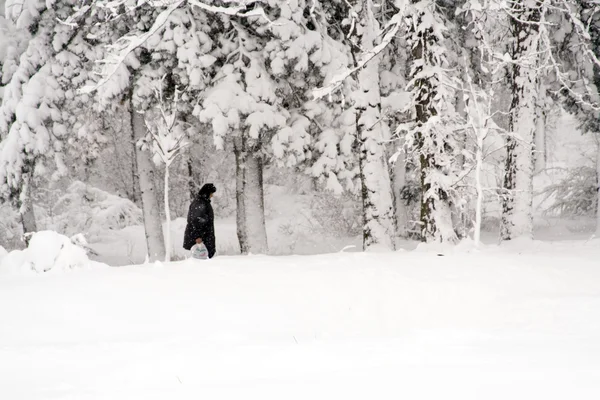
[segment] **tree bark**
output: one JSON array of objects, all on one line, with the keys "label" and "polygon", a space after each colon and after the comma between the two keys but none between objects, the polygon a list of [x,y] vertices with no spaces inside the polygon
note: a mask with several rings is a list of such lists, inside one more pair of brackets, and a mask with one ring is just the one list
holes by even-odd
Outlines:
[{"label": "tree bark", "polygon": [[401,151],[396,160],[393,166],[392,182],[394,205],[394,210],[396,221],[396,228],[397,236],[404,238],[408,238],[408,209],[402,196],[402,191],[406,184],[406,155],[405,151]]},{"label": "tree bark", "polygon": [[198,189],[196,180],[194,172],[194,163],[191,157],[191,156],[188,155],[187,162],[188,184],[189,193],[190,197],[190,201],[194,200],[198,192]]},{"label": "tree bark", "polygon": [[545,170],[546,166],[546,115],[547,111],[546,108],[545,93],[544,95],[545,88],[542,82],[539,82],[539,86],[537,95],[536,110],[536,114],[537,122],[536,120],[535,141],[535,173],[539,173]]},{"label": "tree bark", "polygon": [[32,193],[33,167],[31,167],[31,171],[27,172],[23,176],[23,186],[20,194],[19,211],[25,242],[28,243],[29,234],[35,233],[37,230],[37,225],[34,211],[32,197],[31,199]]},{"label": "tree bark", "polygon": [[203,149],[200,145],[193,143],[185,148],[185,152],[187,171],[188,187],[191,201],[194,200],[203,184],[206,182],[206,172],[205,168],[207,164],[205,156],[206,149]]},{"label": "tree bark", "polygon": [[[131,125],[131,148],[132,152],[131,171],[132,184],[131,193],[132,197],[131,199],[136,205],[141,205],[141,197],[139,180],[137,164],[137,154],[135,133],[133,127],[133,123]],[[133,113],[131,117],[133,122]]]},{"label": "tree bark", "polygon": [[[446,149],[443,137],[439,139],[438,132],[434,129],[424,130],[431,118],[438,115],[435,102],[438,82],[433,82],[426,78],[418,78],[414,84],[415,88],[417,132],[415,136],[415,150],[419,158],[418,162],[420,173],[421,202],[420,209],[421,241],[426,242],[438,241],[443,242],[454,242],[458,240],[452,219],[452,210],[449,197],[443,186],[436,181],[438,175],[445,175],[439,164],[437,157],[445,156]],[[412,62],[417,63],[417,67],[413,69],[412,76],[417,77],[423,70],[425,66],[430,66],[435,61],[430,48],[436,46],[437,38],[427,29],[421,31],[411,54]],[[420,24],[423,16],[419,16]],[[413,4],[419,1],[413,0]]]},{"label": "tree bark", "polygon": [[170,169],[169,171],[170,166],[165,164],[164,179],[164,198],[165,220],[166,220],[165,227],[165,261],[170,263],[171,259],[171,232],[170,225],[171,227],[170,204],[169,196],[170,192],[169,189]]},{"label": "tree bark", "polygon": [[596,236],[600,238],[600,132],[596,132],[597,148],[596,170],[597,178],[597,203],[596,218],[597,222],[596,229]]},{"label": "tree bark", "polygon": [[[390,250],[395,249],[395,229],[394,210],[391,183],[383,136],[381,116],[381,101],[379,83],[379,57],[376,57],[358,72],[358,84],[359,88],[356,94],[354,106],[356,111],[357,141],[359,152],[359,163],[363,217],[363,251],[375,246]],[[358,59],[358,52],[371,50],[374,46],[378,30],[377,23],[372,12],[373,5],[371,0],[363,0],[361,26],[358,47],[354,47],[355,59]]]},{"label": "tree bark", "polygon": [[481,242],[481,230],[483,210],[483,205],[484,195],[482,182],[483,162],[483,150],[484,140],[487,135],[481,132],[475,132],[477,136],[476,162],[475,171],[476,190],[477,194],[476,201],[476,210],[474,232],[474,241],[476,246],[479,246]]},{"label": "tree bark", "polygon": [[[516,2],[513,6],[514,16],[510,18],[514,42],[512,50],[512,57],[515,61],[510,68],[509,80],[512,91],[512,98],[509,114],[509,135],[506,142],[507,150],[503,188],[503,211],[501,225],[501,240],[505,241],[520,237],[533,238],[533,212],[532,208],[533,198],[534,148],[537,116],[536,110],[537,104],[538,78],[535,68],[537,56],[537,45],[535,39],[537,28],[536,24],[540,19],[540,12],[538,8],[531,8],[521,3]],[[527,58],[527,65],[522,61]]]},{"label": "tree bark", "polygon": [[[139,187],[141,195],[143,216],[149,262],[153,262],[159,260],[164,260],[166,254],[164,237],[160,212],[160,208],[155,185],[155,170],[150,151],[141,149],[138,145],[135,146],[136,156],[137,174],[139,178]],[[131,117],[132,129],[136,143],[141,139],[146,138],[146,127],[143,114],[136,112],[131,103]]]},{"label": "tree bark", "polygon": [[264,209],[263,168],[262,158],[249,145],[244,133],[234,139],[234,150],[236,161],[236,194],[237,212],[236,217],[238,238],[242,254],[266,254],[268,250]]}]

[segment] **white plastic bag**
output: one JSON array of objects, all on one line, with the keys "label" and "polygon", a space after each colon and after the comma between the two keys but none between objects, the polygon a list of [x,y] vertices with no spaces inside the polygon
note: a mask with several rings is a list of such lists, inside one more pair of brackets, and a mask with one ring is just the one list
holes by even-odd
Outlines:
[{"label": "white plastic bag", "polygon": [[206,260],[209,258],[208,255],[208,251],[204,243],[199,243],[201,244],[195,244],[190,250],[192,258],[202,260]]}]

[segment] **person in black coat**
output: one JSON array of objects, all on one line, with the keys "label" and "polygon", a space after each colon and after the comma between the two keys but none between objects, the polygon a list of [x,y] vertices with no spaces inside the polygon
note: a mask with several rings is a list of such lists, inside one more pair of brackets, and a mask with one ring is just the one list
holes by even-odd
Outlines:
[{"label": "person in black coat", "polygon": [[196,244],[204,243],[208,251],[209,258],[212,258],[216,252],[216,246],[214,224],[214,215],[210,199],[216,191],[216,187],[213,184],[209,183],[203,186],[189,208],[187,219],[187,224],[185,232],[183,245],[184,249],[189,250]]}]

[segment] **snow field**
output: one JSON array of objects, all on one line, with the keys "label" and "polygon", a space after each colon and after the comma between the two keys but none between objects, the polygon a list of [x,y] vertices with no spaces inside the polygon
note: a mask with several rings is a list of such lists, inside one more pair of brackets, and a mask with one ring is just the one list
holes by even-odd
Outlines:
[{"label": "snow field", "polygon": [[202,263],[192,261],[113,268],[99,268],[33,276],[0,276],[0,397],[10,399],[237,399],[241,398],[296,399],[368,398],[379,399],[596,399],[600,393],[600,245],[597,240],[549,243],[527,242],[473,251],[467,243],[437,257],[437,250],[422,246],[412,252],[382,253],[345,253],[315,256],[269,257],[221,257]]}]

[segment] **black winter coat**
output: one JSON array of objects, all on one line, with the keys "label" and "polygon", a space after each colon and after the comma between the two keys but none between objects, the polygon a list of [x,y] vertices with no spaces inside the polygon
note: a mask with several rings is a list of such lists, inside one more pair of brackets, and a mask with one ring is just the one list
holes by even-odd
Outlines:
[{"label": "black winter coat", "polygon": [[204,194],[199,194],[191,204],[189,208],[183,246],[185,250],[190,250],[193,245],[196,244],[196,239],[201,238],[207,249],[211,259],[216,253],[216,245],[214,225],[214,214],[209,196]]}]

